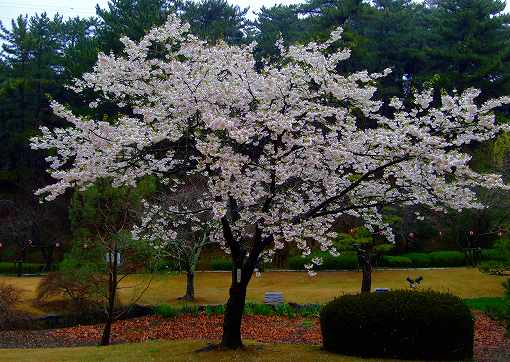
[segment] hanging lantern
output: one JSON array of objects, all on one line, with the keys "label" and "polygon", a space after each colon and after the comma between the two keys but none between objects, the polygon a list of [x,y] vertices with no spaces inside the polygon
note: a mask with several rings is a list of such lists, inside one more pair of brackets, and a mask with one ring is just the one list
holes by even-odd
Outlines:
[{"label": "hanging lantern", "polygon": [[60,243],[58,242],[56,242],[55,245],[56,248],[59,248],[60,247]]},{"label": "hanging lantern", "polygon": [[470,230],[469,233],[470,236],[473,236],[474,235],[474,231],[472,230]]},{"label": "hanging lantern", "polygon": [[415,236],[414,232],[410,232],[408,235],[410,239],[411,237],[411,239],[415,237]]}]

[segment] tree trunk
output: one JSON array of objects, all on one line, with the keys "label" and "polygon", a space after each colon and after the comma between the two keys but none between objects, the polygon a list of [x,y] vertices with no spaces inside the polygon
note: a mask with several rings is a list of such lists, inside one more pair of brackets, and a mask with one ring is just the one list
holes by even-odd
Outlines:
[{"label": "tree trunk", "polygon": [[192,271],[187,271],[186,276],[187,280],[186,289],[186,294],[182,297],[180,299],[188,301],[193,301],[194,299],[194,272]]},{"label": "tree trunk", "polygon": [[111,334],[112,321],[110,317],[107,317],[107,319],[103,332],[100,344],[102,346],[107,346],[110,344]]},{"label": "tree trunk", "polygon": [[233,283],[229,291],[229,298],[225,310],[223,328],[223,334],[221,344],[222,347],[230,349],[237,349],[243,347],[241,336],[241,323],[244,310],[246,294],[246,285],[232,282]]},{"label": "tree trunk", "polygon": [[361,293],[370,293],[371,291],[371,281],[372,267],[371,262],[369,258],[363,258],[362,267],[362,282]]},{"label": "tree trunk", "polygon": [[117,283],[117,252],[114,248],[114,252],[110,254],[110,261],[109,259],[110,268],[108,290],[108,303],[106,312],[107,318],[103,332],[100,344],[101,346],[105,346],[110,345],[111,335],[111,329],[114,317],[113,318],[114,312],[116,295]]}]

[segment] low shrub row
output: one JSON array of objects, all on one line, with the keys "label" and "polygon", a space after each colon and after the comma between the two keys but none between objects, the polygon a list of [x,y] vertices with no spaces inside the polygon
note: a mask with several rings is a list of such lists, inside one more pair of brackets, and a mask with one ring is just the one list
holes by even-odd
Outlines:
[{"label": "low shrub row", "polygon": [[[381,267],[398,268],[416,268],[439,267],[458,267],[467,265],[464,252],[458,251],[434,251],[436,252],[424,253],[413,252],[395,256],[388,255],[381,258],[377,266]],[[322,258],[322,264],[316,268],[319,270],[354,270],[358,269],[358,259],[355,252],[345,252],[335,257],[326,252],[316,252],[307,257],[298,256],[292,256],[288,258],[288,268],[291,270],[305,270],[305,265],[311,263],[312,258],[318,256]],[[501,254],[494,249],[487,249],[482,251],[482,260],[488,261],[487,268],[491,268],[495,269],[499,265],[500,269],[503,262]],[[211,270],[223,270],[228,271],[232,270],[232,262],[228,259],[213,259],[210,263]],[[506,264],[510,268],[510,263]],[[497,260],[500,264],[496,264]]]},{"label": "low shrub row", "polygon": [[474,330],[474,321],[470,310],[461,299],[450,294],[428,291],[418,291],[400,290],[383,293],[366,293],[358,295],[344,295],[325,305],[320,314],[320,322],[324,349],[338,353],[365,357],[431,360],[462,360],[471,358],[473,354]]},{"label": "low shrub row", "polygon": [[[45,265],[41,263],[23,263],[22,266],[22,272],[24,273],[31,274],[35,274],[39,273],[44,269]],[[0,274],[16,274],[17,270],[16,271],[16,266],[14,262],[0,262]]]},{"label": "low shrub row", "polygon": [[220,258],[222,259],[212,259],[210,263],[210,266],[211,270],[218,271],[231,271],[233,267],[233,264],[231,260],[224,258]]},{"label": "low shrub row", "polygon": [[[285,316],[292,318],[297,316],[304,317],[318,317],[322,305],[317,304],[301,305],[287,304],[271,305],[247,302],[243,311],[245,315],[255,315],[272,316],[270,315]],[[225,310],[225,305],[213,305],[199,306],[195,305],[173,306],[166,304],[161,304],[153,308],[155,314],[159,315],[165,318],[173,318],[180,315],[197,315],[201,313],[208,315],[223,315]]]},{"label": "low shrub row", "polygon": [[292,256],[288,258],[288,268],[292,270],[305,270],[305,265],[311,263],[311,259],[316,256],[322,257],[322,264],[316,269],[321,270],[353,270],[358,268],[358,259],[355,253],[342,253],[341,255],[334,257],[328,253],[315,253],[307,257],[297,256]]},{"label": "low shrub row", "polygon": [[[457,251],[439,251],[428,253],[409,253],[396,256],[383,256],[378,265],[378,266],[383,267],[406,268],[423,267],[456,267],[466,265],[465,256],[463,252]],[[322,264],[317,268],[320,270],[340,270],[344,269],[351,270],[358,269],[358,260],[355,253],[343,253],[335,258],[328,253],[314,253],[308,257],[296,256],[289,257],[288,262],[289,269],[296,270],[304,270],[306,264],[310,263],[312,258],[319,255],[323,260]]]}]

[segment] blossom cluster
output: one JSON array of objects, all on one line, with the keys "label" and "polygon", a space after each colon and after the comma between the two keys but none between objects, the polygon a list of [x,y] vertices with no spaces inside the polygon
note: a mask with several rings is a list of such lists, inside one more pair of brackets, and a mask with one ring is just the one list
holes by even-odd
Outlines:
[{"label": "blossom cluster", "polygon": [[[335,254],[330,227],[339,216],[350,215],[362,219],[369,229],[382,233],[392,240],[391,228],[382,221],[381,208],[388,204],[423,205],[439,210],[483,207],[477,199],[474,189],[478,187],[508,189],[499,175],[475,173],[469,166],[470,156],[463,149],[471,143],[488,141],[508,128],[496,122],[494,109],[510,102],[508,97],[477,103],[478,90],[469,89],[459,94],[443,95],[435,107],[431,90],[415,94],[412,107],[395,97],[383,111],[381,102],[375,98],[377,80],[390,72],[340,74],[338,64],[350,56],[350,51],[331,46],[340,38],[341,30],[334,31],[326,43],[285,46],[280,41],[281,62],[257,67],[253,54],[254,45],[232,46],[222,42],[211,46],[189,33],[189,26],[171,15],[165,25],[152,30],[137,43],[123,37],[124,53],[118,56],[101,54],[93,70],[71,85],[77,93],[94,92],[98,98],[89,107],[99,109],[102,105],[114,104],[120,111],[116,119],[104,121],[82,117],[54,101],[52,105],[54,113],[70,122],[69,128],[42,129],[42,135],[32,139],[32,148],[56,151],[47,159],[56,182],[36,191],[50,201],[72,187],[86,187],[101,177],[110,177],[116,185],[134,184],[143,176],[156,175],[172,189],[180,177],[199,176],[207,179],[207,198],[202,201],[214,221],[227,217],[237,240],[247,240],[255,224],[264,236],[273,236],[268,255],[292,242],[307,256],[313,242]],[[210,236],[225,246],[220,227],[215,229]],[[165,231],[169,225],[161,224],[159,228]]]}]

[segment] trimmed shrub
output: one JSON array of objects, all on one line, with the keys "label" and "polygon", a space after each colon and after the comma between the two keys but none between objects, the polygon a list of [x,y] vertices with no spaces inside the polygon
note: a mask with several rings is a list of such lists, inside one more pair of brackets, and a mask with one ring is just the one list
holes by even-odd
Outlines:
[{"label": "trimmed shrub", "polygon": [[413,267],[417,267],[422,268],[430,267],[432,262],[431,263],[431,258],[429,254],[427,253],[408,253],[401,256],[411,259]]},{"label": "trimmed shrub", "polygon": [[431,291],[420,291],[398,290],[384,293],[370,293],[355,295],[345,295],[334,300],[323,307],[320,314],[320,322],[324,349],[334,352],[365,357],[442,360],[464,360],[472,357],[474,338],[474,319],[469,309],[460,298],[450,294]]},{"label": "trimmed shrub", "polygon": [[305,258],[299,255],[297,256],[292,256],[288,258],[288,268],[291,270],[305,270],[304,265],[310,262],[310,258],[308,257]]},{"label": "trimmed shrub", "polygon": [[288,258],[288,268],[292,270],[305,270],[304,265],[310,263],[312,258],[317,256],[322,257],[323,261],[321,265],[317,267],[317,270],[352,270],[358,268],[358,260],[356,254],[352,253],[344,253],[340,255],[335,257],[327,252],[323,252],[319,253],[314,253],[310,256],[306,257],[299,256],[293,256]]},{"label": "trimmed shrub", "polygon": [[336,257],[331,256],[329,253],[323,257],[323,263],[320,267],[321,270],[340,270],[344,269],[351,270],[358,268],[358,259],[356,254],[342,254]]},{"label": "trimmed shrub", "polygon": [[[23,273],[34,274],[40,273],[43,269],[45,265],[41,263],[23,263],[22,270]],[[16,269],[15,264],[14,262],[0,262],[0,274],[14,274],[16,273]]]},{"label": "trimmed shrub", "polygon": [[431,266],[436,267],[453,267],[462,266],[466,265],[466,262],[464,253],[459,251],[436,251],[438,252],[433,252],[429,254],[431,261]]},{"label": "trimmed shrub", "polygon": [[211,260],[210,265],[211,270],[220,271],[231,271],[233,267],[232,261],[228,259],[215,259]]},{"label": "trimmed shrub", "polygon": [[482,250],[482,260],[486,260],[505,261],[506,259],[506,255],[502,254],[500,250],[494,248],[492,249],[486,249]]},{"label": "trimmed shrub", "polygon": [[412,261],[410,258],[403,256],[384,256],[382,260],[382,266],[393,267],[399,267],[404,268],[413,266],[412,265]]}]

